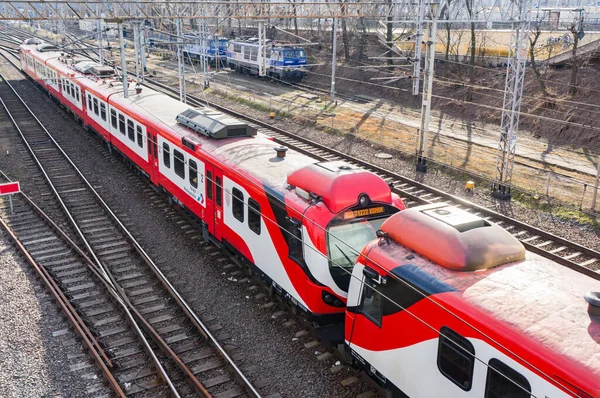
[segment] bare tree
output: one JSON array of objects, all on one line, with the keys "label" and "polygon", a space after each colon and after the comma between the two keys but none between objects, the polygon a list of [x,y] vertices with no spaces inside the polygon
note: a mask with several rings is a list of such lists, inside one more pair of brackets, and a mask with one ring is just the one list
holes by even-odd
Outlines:
[{"label": "bare tree", "polygon": [[[293,3],[292,11],[294,16],[293,20],[294,26],[294,31],[296,36],[299,36],[298,22],[297,17],[297,13],[296,0],[288,0],[288,2]],[[296,43],[298,41],[297,38],[295,39]]]},{"label": "bare tree", "polygon": [[580,31],[579,26],[582,26],[578,23],[573,23],[569,29],[573,37],[573,42],[571,62],[571,74],[570,81],[569,94],[572,98],[577,94],[578,88],[578,80],[579,60],[577,54],[578,45],[580,37]]},{"label": "bare tree", "polygon": [[544,97],[548,97],[550,95],[548,94],[544,79],[542,79],[540,71],[536,59],[536,45],[541,35],[540,24],[536,22],[535,29],[529,37],[530,44],[529,53],[532,68],[536,77],[538,83],[541,91]]},{"label": "bare tree", "polygon": [[366,26],[364,17],[360,17],[359,19],[360,29],[360,33],[358,43],[358,57],[359,61],[363,60],[365,56],[365,52],[367,44],[367,28]]},{"label": "bare tree", "polygon": [[387,61],[388,65],[393,65],[394,63],[392,57],[394,52],[393,51],[393,12],[392,14],[393,8],[393,0],[387,0],[388,5],[390,6],[388,16],[387,14],[386,33],[386,44],[389,49],[387,53],[388,58]]},{"label": "bare tree", "polygon": [[[450,50],[451,42],[451,33],[452,23],[448,22],[447,21],[444,25],[446,32],[446,43],[445,54],[444,58],[447,62],[449,59]],[[451,0],[448,0],[446,5],[442,12],[446,20],[450,20],[450,8]]]},{"label": "bare tree", "polygon": [[[344,50],[344,56],[347,63],[350,58],[350,54],[349,37],[346,18],[341,18],[342,32],[342,39]],[[346,4],[349,0],[339,0],[341,4],[341,11],[342,15],[346,15]]]}]

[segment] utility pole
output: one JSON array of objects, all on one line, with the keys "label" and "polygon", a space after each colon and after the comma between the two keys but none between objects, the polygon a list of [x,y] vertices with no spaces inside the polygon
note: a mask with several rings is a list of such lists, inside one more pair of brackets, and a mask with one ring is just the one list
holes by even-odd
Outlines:
[{"label": "utility pole", "polygon": [[332,50],[332,61],[331,84],[331,102],[334,102],[336,100],[335,79],[336,73],[337,51],[337,28],[338,18],[333,18],[333,22],[332,27],[333,31]]},{"label": "utility pole", "polygon": [[[201,49],[202,47],[201,59],[203,71],[204,88],[209,88],[208,67],[208,57],[207,50],[208,52],[209,43],[207,31],[206,20],[205,18],[202,19],[201,36]],[[218,42],[216,49],[218,55]]]},{"label": "utility pole", "polygon": [[138,21],[131,21],[133,26],[134,36],[134,44],[135,62],[136,80],[139,81],[140,79],[140,66],[141,62],[140,57],[140,35],[139,33],[140,29],[140,25]]},{"label": "utility pole", "polygon": [[267,72],[266,41],[266,36],[267,26],[265,26],[265,21],[258,21],[258,55],[259,72],[259,76],[266,76]]},{"label": "utility pole", "polygon": [[418,10],[415,43],[415,58],[413,62],[413,84],[412,95],[420,95],[420,83],[421,61],[421,57],[422,53],[421,49],[422,45],[424,25],[426,23],[425,18],[425,9],[426,7],[425,2],[428,0],[419,0],[419,5]]},{"label": "utility pole", "polygon": [[416,170],[420,172],[427,172],[428,133],[429,129],[430,116],[435,58],[435,42],[437,31],[437,21],[435,4],[430,3],[430,7],[429,11],[431,19],[427,24],[427,29],[428,35],[426,44],[425,59],[425,66],[424,75],[425,81],[423,87],[421,117],[421,122],[417,140],[417,149],[416,153],[417,157]]},{"label": "utility pole", "polygon": [[596,205],[598,190],[600,178],[600,157],[599,155],[597,162],[597,172],[595,181],[594,186],[592,198],[591,209],[594,213],[596,210]]},{"label": "utility pole", "polygon": [[[99,51],[99,63],[104,66],[103,38],[102,25],[102,19],[98,19],[97,22],[97,35]],[[100,16],[101,16],[100,9],[101,11],[100,5],[99,3],[96,7],[96,13]]]},{"label": "utility pole", "polygon": [[102,20],[100,19],[98,20],[97,21],[97,35],[99,51],[99,63],[104,66],[104,58],[103,45],[102,24]]},{"label": "utility pole", "polygon": [[145,80],[146,64],[146,57],[145,52],[146,38],[145,25],[142,25],[139,30],[140,36],[139,38],[140,42],[140,46],[141,68],[141,80],[143,81]]},{"label": "utility pole", "polygon": [[496,162],[496,171],[494,181],[492,185],[492,196],[498,199],[505,200],[511,200],[511,190],[513,166],[516,149],[517,137],[524,79],[529,41],[526,36],[530,29],[529,13],[531,6],[531,0],[512,0],[510,6],[510,20],[514,21],[511,31],[510,47],[508,57],[506,79],[501,122],[501,130]]},{"label": "utility pole", "polygon": [[123,37],[123,26],[122,21],[119,21],[117,26],[119,31],[119,39],[121,62],[123,85],[124,98],[128,98],[129,93],[128,92],[128,86],[127,67],[125,51],[125,45]]},{"label": "utility pole", "polygon": [[[177,50],[178,72],[180,97],[181,102],[187,103],[186,96],[185,70],[183,55],[183,49],[182,44],[177,44]],[[175,22],[176,22],[176,34],[178,42],[181,42],[183,39],[182,18],[178,18]]]}]

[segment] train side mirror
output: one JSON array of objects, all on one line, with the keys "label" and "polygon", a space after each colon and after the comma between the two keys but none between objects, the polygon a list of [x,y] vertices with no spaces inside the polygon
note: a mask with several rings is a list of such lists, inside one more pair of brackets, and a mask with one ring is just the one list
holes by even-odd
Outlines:
[{"label": "train side mirror", "polygon": [[379,280],[380,276],[375,270],[370,267],[366,266],[363,269],[363,274],[364,276],[373,280]]},{"label": "train side mirror", "polygon": [[[387,244],[389,244],[389,237],[388,233],[383,231],[379,229],[379,230],[376,231],[376,236],[381,239],[382,238],[384,239]],[[382,245],[382,241],[380,241],[379,243],[380,247]]]}]

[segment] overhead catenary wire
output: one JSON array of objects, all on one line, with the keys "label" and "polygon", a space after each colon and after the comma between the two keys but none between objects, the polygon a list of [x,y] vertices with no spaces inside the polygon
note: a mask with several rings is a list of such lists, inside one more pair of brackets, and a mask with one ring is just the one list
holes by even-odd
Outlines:
[{"label": "overhead catenary wire", "polygon": [[[462,321],[474,330],[493,341],[489,336],[487,336],[476,328],[471,325],[465,320],[461,318],[457,315],[447,309],[439,303],[434,300],[431,301],[442,308],[458,319]],[[328,261],[332,261],[336,264],[334,265],[343,269],[343,270],[351,275],[351,277],[354,277],[351,272],[350,272],[344,267],[332,260],[327,256],[322,253],[321,253],[314,248],[308,248],[311,249],[315,251],[320,255],[325,257]],[[423,323],[434,330],[438,333],[441,333],[438,331],[432,326],[413,314],[409,311],[407,309],[408,314],[409,313],[421,322]],[[280,226],[279,225],[276,221],[272,220],[263,214],[261,212],[261,217],[270,222],[270,223],[274,223],[275,225]],[[391,300],[391,299],[380,292],[377,292],[387,299],[396,305],[400,308],[406,309],[397,303]],[[247,178],[240,174],[239,176],[246,179],[246,180],[260,189],[255,183]],[[408,283],[400,278],[399,281],[406,284],[409,287],[418,291],[418,290],[413,287]],[[231,195],[231,192],[230,192],[221,185],[222,190],[227,194]],[[307,244],[303,242],[303,241],[292,235],[291,235],[293,239],[297,239],[300,240],[303,246],[306,246]],[[324,233],[330,233],[325,230],[326,229],[315,224],[315,226],[323,230]],[[352,250],[356,250],[348,245],[341,241],[339,242],[344,244]],[[198,173],[210,182],[214,182],[203,175],[199,173]],[[475,359],[479,361],[483,361],[481,359],[475,356]],[[490,369],[489,365],[484,362],[482,362],[486,367],[487,365]],[[243,202],[244,206],[248,207],[247,203]],[[432,299],[424,295],[424,298],[428,299]],[[497,344],[505,349],[507,348],[505,346],[504,348],[501,344]],[[447,338],[451,341],[453,340],[449,337],[445,336]],[[364,283],[361,279],[360,282],[361,284],[365,284]],[[497,369],[491,368],[495,371],[497,371]],[[233,198],[234,202],[237,199]],[[286,233],[290,234],[287,230]],[[162,153],[162,149],[161,147],[161,151]],[[503,373],[497,372],[501,374]],[[373,290],[377,291],[376,289]],[[384,269],[383,266],[382,269]],[[513,382],[512,379],[511,382]]]}]

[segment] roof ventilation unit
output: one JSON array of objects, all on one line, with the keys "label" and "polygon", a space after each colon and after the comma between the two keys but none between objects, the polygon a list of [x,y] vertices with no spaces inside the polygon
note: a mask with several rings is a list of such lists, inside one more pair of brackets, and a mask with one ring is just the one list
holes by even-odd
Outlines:
[{"label": "roof ventilation unit", "polygon": [[443,267],[457,271],[469,271],[484,270],[504,264],[524,260],[526,254],[525,249],[521,242],[504,229],[473,214],[446,204],[433,204],[415,207],[402,211],[393,215],[381,225],[381,230],[396,242],[432,261]]},{"label": "roof ventilation unit", "polygon": [[191,108],[179,114],[176,117],[177,122],[207,137],[217,139],[252,136],[256,135],[257,129],[247,125],[247,124],[220,112],[207,108]]},{"label": "roof ventilation unit", "polygon": [[59,51],[58,47],[55,46],[55,45],[48,43],[40,43],[36,48],[37,51],[42,52],[48,52]]},{"label": "roof ventilation unit", "polygon": [[44,41],[38,38],[28,38],[22,43],[25,45],[36,45],[44,43]]}]

